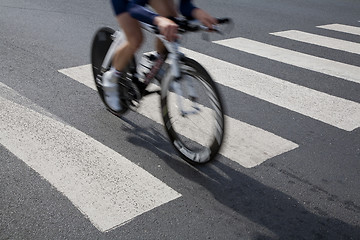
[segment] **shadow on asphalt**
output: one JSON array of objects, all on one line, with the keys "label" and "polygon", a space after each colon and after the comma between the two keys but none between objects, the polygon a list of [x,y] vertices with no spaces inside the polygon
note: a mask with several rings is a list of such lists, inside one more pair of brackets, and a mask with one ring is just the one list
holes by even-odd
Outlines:
[{"label": "shadow on asphalt", "polygon": [[[166,164],[182,176],[202,186],[211,193],[216,200],[227,207],[232,209],[242,216],[256,223],[265,227],[278,236],[276,239],[332,239],[336,240],[345,239],[360,239],[360,227],[351,225],[337,219],[320,216],[309,211],[290,196],[273,188],[269,187],[242,173],[226,165],[224,161],[216,160],[210,163],[204,165],[192,166],[185,162],[176,160],[171,155],[176,151],[168,152],[170,144],[163,132],[159,132],[155,129],[151,128],[143,128],[124,118],[122,119],[132,126],[133,135],[128,140],[133,144],[147,148],[154,153]],[[268,239],[270,237],[256,233],[253,239],[259,240]],[[213,169],[211,165],[223,172],[226,178]]]}]

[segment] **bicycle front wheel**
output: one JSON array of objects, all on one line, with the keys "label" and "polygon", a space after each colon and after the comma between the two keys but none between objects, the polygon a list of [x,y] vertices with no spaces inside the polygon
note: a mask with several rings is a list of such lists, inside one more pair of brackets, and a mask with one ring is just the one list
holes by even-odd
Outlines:
[{"label": "bicycle front wheel", "polygon": [[162,113],[165,128],[173,145],[183,159],[192,164],[201,163],[205,163],[213,159],[219,151],[224,137],[224,109],[220,95],[215,83],[211,77],[201,65],[192,59],[184,58],[181,64],[181,79],[171,79],[162,83],[161,101]]}]

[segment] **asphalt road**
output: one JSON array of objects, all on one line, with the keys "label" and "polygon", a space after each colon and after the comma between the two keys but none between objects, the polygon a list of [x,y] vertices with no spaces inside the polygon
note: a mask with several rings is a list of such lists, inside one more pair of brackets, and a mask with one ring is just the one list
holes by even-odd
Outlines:
[{"label": "asphalt road", "polygon": [[[258,93],[254,94],[228,86],[227,79],[217,79],[226,103],[227,116],[282,138],[297,145],[294,149],[271,156],[257,166],[245,167],[234,160],[221,155],[212,163],[196,167],[191,166],[180,159],[172,148],[161,125],[137,113],[130,113],[122,120],[107,112],[93,89],[59,72],[59,70],[90,64],[90,48],[93,35],[98,28],[104,26],[117,27],[108,1],[63,0],[51,1],[0,0],[0,98],[2,106],[0,124],[0,239],[360,239],[360,114],[358,106],[360,100],[360,61],[360,54],[352,52],[357,46],[345,51],[294,40],[270,34],[290,30],[295,30],[360,44],[359,34],[339,32],[318,27],[333,24],[341,24],[360,28],[360,2],[356,0],[287,1],[283,0],[199,0],[195,3],[216,16],[233,18],[235,25],[231,32],[224,36],[210,35],[210,42],[203,41],[198,33],[187,36],[184,43],[185,48],[252,71],[250,76],[269,76],[308,89],[334,97],[334,101],[346,100],[343,108],[353,104],[353,108],[340,117],[343,122],[350,121],[354,127],[340,127],[335,123],[328,123],[327,119],[340,113],[329,110],[323,120],[262,98]],[[78,201],[68,192],[77,187],[76,179],[65,183],[67,188],[63,190],[60,183],[63,178],[58,178],[55,186],[52,176],[57,176],[55,165],[62,155],[53,154],[50,141],[61,134],[62,125],[72,134],[77,134],[79,143],[65,138],[63,144],[69,144],[67,155],[82,156],[69,151],[87,146],[101,146],[132,163],[163,183],[169,191],[165,198],[176,192],[176,197],[131,219],[108,228],[101,228],[82,206]],[[340,76],[296,65],[288,60],[297,53],[345,64],[340,66]],[[230,39],[239,37],[263,44],[258,54],[232,48],[211,41]],[[293,51],[282,61],[274,59],[276,54],[267,57],[261,56],[269,45]],[[147,40],[141,51],[151,51],[153,40],[147,34]],[[351,73],[341,66],[352,66],[354,77],[346,77]],[[28,130],[30,122],[39,127],[36,131]],[[43,123],[50,126],[47,133],[42,133]],[[42,117],[32,121],[30,114]],[[100,223],[111,222],[104,216]],[[309,57],[310,66],[317,66]],[[278,94],[288,92],[284,87]],[[36,142],[43,142],[41,149]]]}]

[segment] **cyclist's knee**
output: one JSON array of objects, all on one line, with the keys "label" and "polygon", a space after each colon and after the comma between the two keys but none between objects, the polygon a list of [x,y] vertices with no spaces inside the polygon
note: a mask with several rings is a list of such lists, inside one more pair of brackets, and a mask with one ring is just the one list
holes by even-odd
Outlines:
[{"label": "cyclist's knee", "polygon": [[137,34],[133,36],[128,37],[128,46],[129,50],[130,50],[134,53],[140,48],[143,42],[143,36],[140,32],[140,34]]}]

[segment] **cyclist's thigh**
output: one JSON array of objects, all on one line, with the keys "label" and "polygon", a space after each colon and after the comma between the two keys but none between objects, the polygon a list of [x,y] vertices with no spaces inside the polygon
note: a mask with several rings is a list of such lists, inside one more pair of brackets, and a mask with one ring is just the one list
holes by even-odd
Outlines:
[{"label": "cyclist's thigh", "polygon": [[137,20],[131,17],[130,14],[126,12],[121,14],[116,17],[119,24],[126,36],[129,43],[138,46],[142,43],[143,37],[140,24]]},{"label": "cyclist's thigh", "polygon": [[175,4],[173,0],[150,0],[149,3],[150,5],[159,15],[167,17],[171,17],[169,16],[176,17],[177,15],[177,13]]},{"label": "cyclist's thigh", "polygon": [[142,35],[140,27],[140,25],[137,20],[133,19],[127,11],[128,3],[129,5],[129,0],[111,0],[114,12],[116,16],[118,22],[120,26],[124,31],[126,35],[128,40],[133,40],[137,42],[141,42],[142,40]]}]

